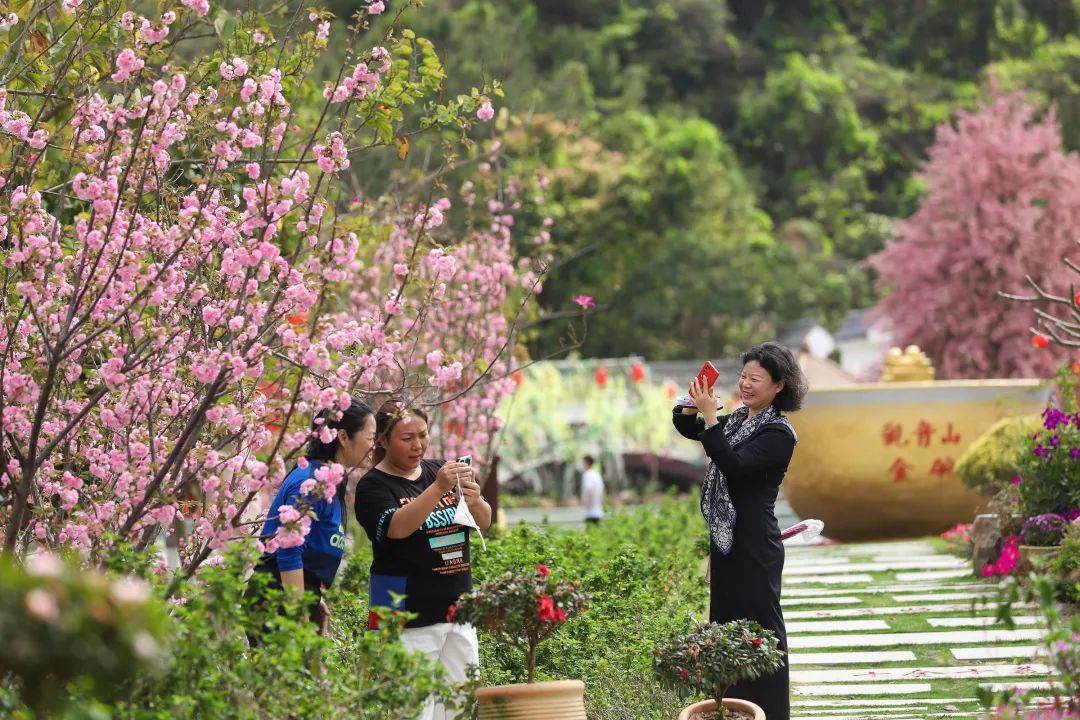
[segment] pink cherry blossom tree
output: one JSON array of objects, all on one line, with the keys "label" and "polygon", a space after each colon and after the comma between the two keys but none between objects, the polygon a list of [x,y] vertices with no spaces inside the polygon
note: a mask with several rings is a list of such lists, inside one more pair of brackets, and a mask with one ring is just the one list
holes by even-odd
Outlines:
[{"label": "pink cherry blossom tree", "polygon": [[915,215],[897,225],[895,240],[869,261],[880,274],[880,287],[888,293],[876,308],[900,345],[917,344],[933,359],[940,377],[1050,377],[1063,355],[1033,345],[1031,309],[998,297],[998,291],[1023,292],[1027,276],[1050,292],[1071,297],[1071,273],[1062,258],[1076,257],[1080,226],[1080,156],[1062,151],[1060,126],[1052,110],[1042,116],[1018,94],[1003,95],[993,89],[990,99],[976,111],[959,113],[954,124],[941,125],[922,175],[929,191]]},{"label": "pink cherry blossom tree", "polygon": [[[515,256],[509,239],[528,181],[499,182],[497,153],[486,162],[488,199],[466,185],[457,202],[471,220],[450,226],[454,203],[393,197],[346,203],[340,197],[341,180],[372,147],[407,147],[407,135],[428,128],[458,139],[468,153],[473,125],[491,117],[496,84],[440,103],[443,75],[432,45],[395,25],[384,37],[369,38],[368,17],[384,11],[383,3],[371,3],[354,18],[344,62],[325,85],[310,76],[328,41],[329,18],[318,12],[243,13],[231,18],[204,0],[165,1],[159,16],[145,17],[114,1],[67,0],[5,17],[0,102],[0,530],[6,552],[24,553],[33,546],[75,548],[90,558],[119,542],[147,551],[164,530],[193,526],[180,543],[185,572],[192,573],[214,549],[253,531],[252,500],[279,480],[308,438],[310,418],[319,411],[344,409],[353,394],[405,394],[438,409],[441,453],[479,451],[494,428],[490,410],[507,391],[516,318],[540,287],[544,258]],[[344,470],[334,465],[318,475],[318,492],[332,496]],[[286,543],[305,533],[301,516],[281,528]]]}]

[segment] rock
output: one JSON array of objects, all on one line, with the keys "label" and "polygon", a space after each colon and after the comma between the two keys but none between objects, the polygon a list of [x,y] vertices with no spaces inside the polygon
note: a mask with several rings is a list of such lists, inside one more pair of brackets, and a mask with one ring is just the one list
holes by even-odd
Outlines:
[{"label": "rock", "polygon": [[984,566],[995,561],[1000,554],[1003,543],[1000,518],[997,514],[977,514],[974,520],[971,533],[973,547],[972,554],[973,571],[980,576]]}]

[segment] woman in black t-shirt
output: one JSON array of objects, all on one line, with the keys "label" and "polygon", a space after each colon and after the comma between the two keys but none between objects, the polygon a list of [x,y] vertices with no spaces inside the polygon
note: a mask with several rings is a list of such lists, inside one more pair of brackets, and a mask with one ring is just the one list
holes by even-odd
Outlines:
[{"label": "woman in black t-shirt", "polygon": [[[464,500],[481,530],[490,525],[491,508],[482,497],[472,468],[466,463],[425,459],[429,441],[426,413],[391,400],[376,413],[375,467],[358,482],[355,497],[355,513],[373,545],[370,592],[371,624],[379,622],[379,609],[403,610],[417,615],[407,623],[402,638],[403,644],[443,664],[452,682],[464,682],[466,665],[479,663],[476,629],[447,621],[448,608],[472,587],[470,556],[469,528],[454,523],[459,483]],[[444,708],[429,700],[421,720],[439,720],[450,717]]]}]

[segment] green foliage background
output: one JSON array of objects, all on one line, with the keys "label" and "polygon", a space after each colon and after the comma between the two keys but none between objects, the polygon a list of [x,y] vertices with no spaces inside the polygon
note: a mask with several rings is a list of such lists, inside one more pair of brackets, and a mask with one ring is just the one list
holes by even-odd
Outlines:
[{"label": "green foliage background", "polygon": [[[410,21],[421,36],[432,38],[446,67],[450,92],[461,92],[491,76],[503,81],[506,94],[496,125],[520,166],[541,169],[552,181],[546,192],[559,264],[547,281],[541,303],[547,317],[566,312],[576,294],[594,295],[602,315],[590,328],[581,351],[587,356],[641,355],[653,359],[732,355],[750,342],[771,338],[781,322],[812,315],[835,328],[848,310],[874,304],[873,278],[860,261],[884,245],[894,220],[913,213],[922,191],[914,176],[937,127],[957,108],[972,108],[993,77],[1003,89],[1024,88],[1041,104],[1058,103],[1069,148],[1079,146],[1080,14],[1073,0],[922,0],[913,3],[834,0],[448,0],[429,4]],[[528,339],[534,358],[559,350],[563,328],[537,317]],[[342,19],[357,10],[358,0],[338,0],[330,6]],[[409,162],[423,162],[415,148]]]}]

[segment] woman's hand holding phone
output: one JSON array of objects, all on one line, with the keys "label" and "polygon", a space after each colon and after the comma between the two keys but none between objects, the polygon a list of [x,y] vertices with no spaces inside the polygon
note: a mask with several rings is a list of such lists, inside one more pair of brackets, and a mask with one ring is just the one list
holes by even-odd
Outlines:
[{"label": "woman's hand holding phone", "polygon": [[697,411],[700,412],[707,425],[713,424],[717,422],[717,414],[720,406],[713,392],[712,386],[707,383],[705,379],[699,376],[692,384],[690,390],[690,395],[694,402]]}]

